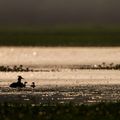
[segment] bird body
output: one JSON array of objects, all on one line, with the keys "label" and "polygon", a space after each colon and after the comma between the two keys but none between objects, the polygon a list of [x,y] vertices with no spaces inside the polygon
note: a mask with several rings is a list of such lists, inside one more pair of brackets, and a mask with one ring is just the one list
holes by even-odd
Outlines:
[{"label": "bird body", "polygon": [[9,85],[11,86],[9,87],[13,88],[17,88],[18,87],[18,83],[16,82],[13,83]]},{"label": "bird body", "polygon": [[15,82],[9,85],[11,86],[9,87],[14,88],[22,88],[26,87],[26,83],[28,82],[20,83],[22,82]]},{"label": "bird body", "polygon": [[21,79],[25,79],[21,76],[18,76],[18,81],[16,82],[11,83],[9,87],[14,88],[21,88],[26,87],[26,84],[27,82],[22,83],[21,80]]},{"label": "bird body", "polygon": [[34,88],[36,87],[34,82],[32,82],[31,87]]}]

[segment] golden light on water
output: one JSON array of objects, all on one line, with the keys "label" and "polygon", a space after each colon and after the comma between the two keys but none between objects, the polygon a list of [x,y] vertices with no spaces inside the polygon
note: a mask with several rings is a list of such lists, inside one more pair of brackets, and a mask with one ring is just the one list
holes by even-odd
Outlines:
[{"label": "golden light on water", "polygon": [[30,65],[51,64],[98,64],[104,62],[109,63],[113,62],[114,63],[119,63],[120,59],[120,50],[119,46],[118,48],[86,48],[88,47],[80,48],[81,47],[75,48],[48,48],[50,47],[46,48],[42,47],[43,48],[37,47],[27,47],[29,48],[23,47],[1,47],[0,50],[0,64],[14,65],[21,64]]}]

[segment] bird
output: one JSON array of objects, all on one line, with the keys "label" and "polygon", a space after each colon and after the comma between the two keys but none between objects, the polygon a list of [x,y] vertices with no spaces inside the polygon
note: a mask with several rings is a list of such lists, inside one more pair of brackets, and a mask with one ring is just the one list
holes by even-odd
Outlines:
[{"label": "bird", "polygon": [[31,87],[33,88],[37,87],[35,85],[35,82],[32,82]]},{"label": "bird", "polygon": [[21,88],[26,87],[27,82],[23,82],[25,83],[18,83],[18,87]]},{"label": "bird", "polygon": [[18,82],[21,82],[22,79],[25,79],[21,76],[18,76]]},{"label": "bird", "polygon": [[27,82],[22,83],[16,82],[12,82],[14,83],[10,84],[10,87],[13,88],[21,88],[26,87]]},{"label": "bird", "polygon": [[19,75],[17,80],[19,81],[11,83],[9,87],[14,88],[21,88],[26,87],[27,82],[22,83],[21,80],[21,79],[25,79],[21,76],[20,77]]},{"label": "bird", "polygon": [[11,83],[9,87],[13,88],[17,88],[18,86],[18,82],[13,82],[12,85]]}]

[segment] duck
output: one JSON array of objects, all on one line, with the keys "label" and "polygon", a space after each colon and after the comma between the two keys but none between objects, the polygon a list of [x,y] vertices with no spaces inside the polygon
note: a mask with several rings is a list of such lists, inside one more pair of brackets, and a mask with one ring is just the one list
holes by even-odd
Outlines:
[{"label": "duck", "polygon": [[20,88],[22,88],[26,87],[27,82],[23,82],[25,83],[19,83],[18,86]]},{"label": "duck", "polygon": [[33,88],[37,87],[35,85],[35,82],[32,82],[31,87]]},{"label": "duck", "polygon": [[22,83],[21,80],[24,79],[22,76],[18,76],[17,82],[15,82],[11,83],[9,87],[14,88],[21,88],[26,87],[27,82]]},{"label": "duck", "polygon": [[18,82],[13,82],[12,85],[11,83],[9,87],[13,88],[17,88],[18,86]]},{"label": "duck", "polygon": [[13,88],[19,88],[17,87],[21,88],[26,87],[27,82],[22,83],[16,82],[12,82],[14,83],[10,84],[10,87]]}]

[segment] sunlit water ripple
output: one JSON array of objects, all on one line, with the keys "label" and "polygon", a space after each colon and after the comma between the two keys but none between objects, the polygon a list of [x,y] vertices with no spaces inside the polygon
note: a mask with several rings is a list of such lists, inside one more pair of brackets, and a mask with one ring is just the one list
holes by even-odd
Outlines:
[{"label": "sunlit water ripple", "polygon": [[[30,48],[22,47],[1,47],[0,50],[0,65],[10,65],[12,66],[21,64],[25,66],[28,66],[34,69],[44,69],[48,70],[48,71],[36,72],[0,72],[0,92],[3,96],[2,97],[7,94],[13,95],[17,94],[17,95],[21,94],[24,96],[28,95],[29,97],[23,97],[21,98],[26,100],[30,99],[30,95],[35,95],[39,96],[40,101],[44,101],[48,97],[49,99],[54,101],[56,97],[56,94],[59,102],[59,100],[63,101],[63,98],[66,102],[67,101],[75,99],[79,101],[83,98],[88,100],[87,101],[87,102],[100,100],[107,99],[104,97],[108,95],[108,100],[109,100],[113,97],[110,95],[115,95],[115,93],[116,91],[117,92],[116,97],[116,99],[119,99],[119,89],[120,88],[115,86],[120,84],[120,71],[118,70],[72,70],[68,68],[59,68],[59,65],[68,65],[91,64],[98,64],[104,62],[109,63],[113,62],[114,63],[119,63],[120,59],[120,48],[44,48],[34,47],[36,48],[28,47]],[[10,83],[15,82],[17,78],[18,74],[24,77],[25,78],[22,82],[26,81],[28,82],[26,87],[23,91],[15,90],[9,88]],[[35,82],[36,86],[34,93],[30,87],[30,86],[33,81]],[[57,66],[58,71],[49,71],[53,67]],[[100,87],[94,87],[94,89],[91,93],[91,91],[94,85]],[[46,65],[48,66],[46,68],[40,67]],[[113,94],[110,94],[109,90],[111,90]],[[107,85],[109,89],[106,88],[105,85]],[[115,91],[114,90],[112,86],[111,85],[115,87]],[[101,84],[103,89],[101,90]],[[99,91],[101,91],[102,92],[100,94]],[[104,90],[106,90],[105,94]],[[64,91],[59,91],[62,90]]]}]

